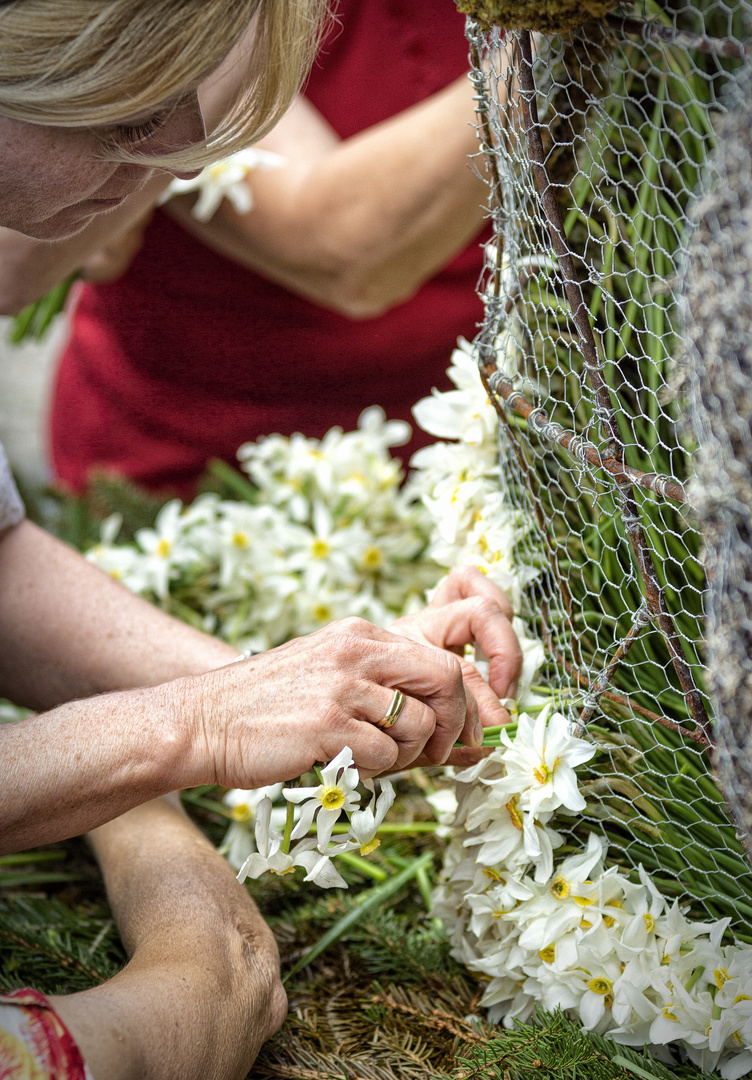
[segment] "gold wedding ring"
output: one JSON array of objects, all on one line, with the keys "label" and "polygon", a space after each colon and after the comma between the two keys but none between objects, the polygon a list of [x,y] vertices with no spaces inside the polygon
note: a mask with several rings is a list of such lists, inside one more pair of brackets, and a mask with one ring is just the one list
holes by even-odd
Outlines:
[{"label": "gold wedding ring", "polygon": [[399,690],[395,690],[394,696],[386,714],[381,720],[377,722],[376,726],[383,729],[388,729],[392,727],[399,717],[404,707],[406,700],[404,693]]}]

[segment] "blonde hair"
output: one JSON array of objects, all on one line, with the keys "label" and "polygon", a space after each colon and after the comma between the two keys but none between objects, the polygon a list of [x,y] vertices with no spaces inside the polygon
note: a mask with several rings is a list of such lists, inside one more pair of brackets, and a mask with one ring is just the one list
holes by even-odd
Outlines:
[{"label": "blonde hair", "polygon": [[[219,126],[208,138],[179,153],[149,157],[150,164],[195,169],[242,148],[266,133],[288,107],[310,66],[318,44],[327,0],[15,0],[0,7],[0,114],[35,124],[71,127],[114,125],[128,116],[148,115],[168,100],[192,88],[214,71],[253,22],[253,37],[237,92]],[[137,151],[120,148],[106,156],[129,161],[144,161]]]}]

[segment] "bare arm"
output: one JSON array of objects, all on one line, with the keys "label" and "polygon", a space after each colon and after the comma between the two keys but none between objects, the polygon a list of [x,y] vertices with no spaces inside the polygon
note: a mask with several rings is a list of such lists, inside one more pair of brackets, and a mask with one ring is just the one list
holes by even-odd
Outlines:
[{"label": "bare arm", "polygon": [[237,650],[172,618],[132,593],[83,559],[80,555],[26,520],[0,537],[0,694],[37,710],[49,709],[75,698],[138,686],[150,686],[217,667],[236,659]]},{"label": "bare arm", "polygon": [[187,229],[212,248],[313,301],[354,318],[372,317],[409,297],[478,234],[484,219],[485,186],[467,159],[478,151],[471,84],[465,75],[439,93],[396,116],[342,142],[310,103],[301,98],[261,146],[286,156],[289,164],[280,170],[252,173],[248,181],[255,201],[251,213],[240,215],[225,201],[211,221],[201,225],[190,216],[191,198],[174,199],[167,210]]},{"label": "bare arm", "polygon": [[112,911],[131,961],[110,980],[86,991],[51,999],[72,1033],[95,1080],[144,1080],[167,1076],[190,1080],[244,1080],[261,1044],[283,1023],[287,999],[279,979],[278,951],[272,935],[244,887],[236,882],[234,872],[180,810],[158,799],[93,832],[90,839],[103,872]]},{"label": "bare arm", "polygon": [[[232,649],[181,624],[129,594],[72,551],[25,522],[0,534],[0,693],[49,711],[0,730],[0,851],[16,850],[83,832],[169,791],[206,782],[248,788],[293,778],[350,745],[357,767],[367,776],[410,765],[421,753],[432,763],[446,760],[458,736],[470,747],[481,741],[478,705],[464,687],[459,659],[450,653],[350,618],[241,663],[222,664],[236,656]],[[409,696],[399,719],[387,732],[375,726],[388,710],[396,686]],[[448,606],[452,644],[472,633],[473,614],[458,628]],[[488,701],[481,716],[487,723],[504,722],[504,710]],[[483,618],[500,619],[501,609],[492,606]],[[436,635],[432,618],[424,629],[430,642]],[[71,700],[98,691],[100,696]],[[436,641],[445,645],[441,628]]]},{"label": "bare arm", "polygon": [[[478,152],[471,84],[465,75],[438,94],[382,123],[343,142],[311,104],[302,97],[260,146],[284,155],[289,163],[278,171],[253,173],[248,180],[255,201],[252,212],[240,215],[226,201],[208,224],[198,223],[190,214],[193,198],[187,195],[168,203],[168,210],[188,231],[222,254],[314,301],[354,318],[372,317],[408,298],[476,235],[484,221],[485,184],[469,165],[469,156]],[[83,265],[102,248],[113,245],[153,208],[170,178],[158,178],[116,211],[102,216],[71,240],[49,245],[0,229],[0,314],[13,314]]]}]

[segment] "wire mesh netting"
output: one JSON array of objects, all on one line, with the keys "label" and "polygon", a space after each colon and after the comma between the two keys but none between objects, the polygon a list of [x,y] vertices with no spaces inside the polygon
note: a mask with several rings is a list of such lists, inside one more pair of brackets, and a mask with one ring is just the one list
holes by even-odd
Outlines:
[{"label": "wire mesh netting", "polygon": [[[519,560],[540,565],[540,577],[528,593],[527,610],[548,650],[547,680],[554,683],[572,718],[607,749],[597,777],[588,782],[588,819],[606,832],[614,855],[627,867],[648,866],[664,894],[691,901],[696,916],[731,917],[736,937],[752,942],[752,878],[739,825],[749,806],[749,767],[739,759],[746,728],[721,720],[723,795],[712,771],[713,699],[706,675],[707,582],[693,486],[695,443],[685,418],[689,401],[678,375],[688,368],[694,432],[714,427],[700,412],[708,384],[697,371],[697,346],[682,338],[682,283],[693,279],[689,256],[692,206],[727,118],[742,115],[740,83],[752,58],[747,29],[752,5],[723,1],[645,3],[622,6],[564,35],[496,28],[488,2],[467,23],[494,233],[488,248],[483,286],[487,314],[478,341],[481,376],[500,417],[499,442],[506,499],[529,517],[533,527],[520,543]],[[720,281],[707,245],[694,256],[711,262],[703,284],[687,291],[687,302],[727,291],[738,267]],[[713,586],[737,593],[739,576],[717,571],[718,531],[709,535]],[[744,216],[738,195],[730,218],[718,212],[705,230],[710,238]],[[526,24],[535,32],[534,8],[546,9],[540,29],[550,31],[550,5],[527,4]],[[711,653],[725,616],[713,602]],[[728,404],[747,392],[740,364]],[[737,445],[750,443],[748,414],[742,410]],[[704,469],[706,489],[719,465],[718,453]],[[749,640],[749,591],[741,616]],[[750,677],[744,641],[740,676]],[[733,822],[724,793],[742,818]]]}]

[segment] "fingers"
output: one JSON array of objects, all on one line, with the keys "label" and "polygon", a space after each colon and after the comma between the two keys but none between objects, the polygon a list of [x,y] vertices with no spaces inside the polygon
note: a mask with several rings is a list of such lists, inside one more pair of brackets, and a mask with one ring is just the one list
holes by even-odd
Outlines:
[{"label": "fingers", "polygon": [[[405,699],[405,704],[398,718],[388,729],[379,727],[379,722],[375,721],[377,728],[396,742],[398,751],[394,767],[401,769],[413,764],[420,754],[428,761],[435,764],[445,760],[444,751],[444,743],[441,737],[431,745],[431,741],[436,733],[438,724],[435,712],[423,701],[408,695]],[[477,745],[482,739],[482,729],[478,720],[477,709],[474,701],[468,700],[469,708],[459,738],[465,738],[470,745]]]},{"label": "fingers", "polygon": [[[515,697],[522,666],[522,652],[510,621],[495,600],[478,596],[448,602],[441,606],[430,606],[421,613],[421,628],[424,635],[430,642],[444,649],[472,642],[477,643],[489,660],[489,680],[496,697]],[[482,680],[477,672],[472,676],[469,666],[464,669],[478,700],[484,722],[497,724],[505,721],[487,719],[484,714],[489,708],[494,715],[500,707],[481,686]]]},{"label": "fingers", "polygon": [[438,588],[429,606],[437,606],[476,596],[485,598],[498,604],[506,618],[512,620],[514,613],[511,604],[503,591],[476,568],[471,566],[461,566],[454,568]]},{"label": "fingers", "polygon": [[[477,745],[482,738],[475,699],[466,693],[462,678],[462,667],[457,657],[445,651],[392,635],[391,640],[383,643],[381,662],[374,662],[372,678],[377,684],[401,689],[411,699],[418,699],[433,713],[434,725],[432,733],[425,739],[426,730],[419,724],[415,706],[409,701],[404,708],[405,722],[400,726],[401,718],[390,732],[391,737],[404,744],[409,743],[416,753],[422,750],[434,764],[445,760],[458,738],[464,736],[471,745]],[[405,734],[408,717],[413,721],[409,736]]]},{"label": "fingers", "polygon": [[[468,745],[478,745],[482,738],[476,696],[465,691],[461,661],[453,654],[373,626],[359,619],[348,619],[281,647],[195,678],[202,688],[196,712],[194,758],[188,765],[200,778],[206,774],[203,760],[208,746],[212,776],[229,787],[253,787],[299,776],[317,761],[332,759],[346,745],[351,748],[358,769],[366,776],[409,766],[420,753],[433,764],[445,761],[459,737]],[[376,725],[387,713],[397,688],[406,695],[405,706],[391,729],[381,730]],[[174,685],[180,702],[191,695],[180,680]],[[468,669],[469,680],[478,675]]]}]

